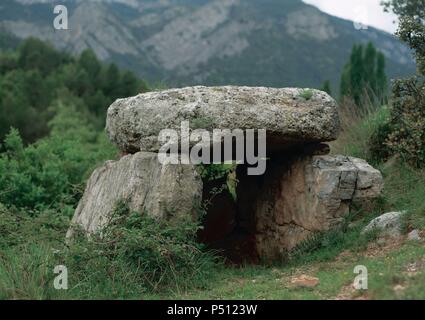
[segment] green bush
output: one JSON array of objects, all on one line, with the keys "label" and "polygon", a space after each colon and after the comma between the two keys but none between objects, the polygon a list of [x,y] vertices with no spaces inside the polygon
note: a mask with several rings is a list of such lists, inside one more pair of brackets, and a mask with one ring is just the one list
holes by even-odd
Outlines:
[{"label": "green bush", "polygon": [[[28,213],[9,209],[0,204],[0,299],[100,299],[143,298],[144,294],[159,294],[167,292],[182,294],[189,288],[204,288],[217,272],[217,259],[196,242],[196,233],[199,228],[197,224],[192,221],[183,220],[178,223],[159,222],[140,213],[130,212],[126,206],[122,205],[118,207],[109,225],[100,232],[92,235],[89,240],[82,232],[77,232],[71,243],[65,246],[65,233],[69,225],[69,219],[58,211],[46,209],[31,217]],[[68,290],[55,290],[53,286],[54,274],[53,270],[55,265],[65,265],[68,270]]]},{"label": "green bush", "polygon": [[46,208],[60,208],[67,205],[73,207],[77,204],[84,187],[85,180],[98,163],[114,157],[115,149],[107,142],[105,137],[94,130],[74,107],[64,105],[58,100],[57,113],[51,124],[52,135],[40,140],[34,144],[25,147],[17,130],[12,129],[3,143],[4,152],[0,154],[0,201],[4,206],[30,209],[29,212]]},{"label": "green bush", "polygon": [[387,11],[391,10],[398,16],[400,23],[396,35],[411,48],[416,58],[417,66],[417,75],[409,79],[395,81],[393,87],[393,104],[390,121],[378,129],[372,141],[373,148],[377,157],[383,157],[384,159],[392,155],[399,155],[403,160],[416,167],[425,167],[425,48],[424,44],[425,38],[425,27],[424,23],[425,15],[425,8],[423,0],[390,0],[382,2]]},{"label": "green bush", "polygon": [[226,178],[231,171],[235,169],[236,165],[234,164],[202,164],[198,166],[197,165],[197,170],[201,176],[204,182],[205,181],[211,181],[218,180],[224,178]]},{"label": "green bush", "polygon": [[371,149],[376,158],[384,160],[390,156],[395,155],[399,155],[403,160],[416,167],[425,167],[425,81],[420,78],[414,77],[410,79],[395,81],[393,87],[393,97],[391,113],[389,121],[381,125],[374,134],[371,140]]},{"label": "green bush", "polygon": [[159,221],[137,212],[131,212],[125,205],[121,204],[116,211],[108,225],[99,233],[91,236],[89,241],[82,234],[73,242],[67,255],[66,264],[73,270],[78,270],[78,278],[81,285],[89,287],[98,281],[92,278],[85,282],[86,276],[97,278],[100,274],[104,277],[121,279],[120,282],[130,278],[145,292],[154,292],[168,290],[181,292],[192,286],[203,286],[215,268],[216,260],[212,255],[203,251],[204,247],[196,241],[196,235],[199,228],[198,224],[188,219],[171,223]]}]

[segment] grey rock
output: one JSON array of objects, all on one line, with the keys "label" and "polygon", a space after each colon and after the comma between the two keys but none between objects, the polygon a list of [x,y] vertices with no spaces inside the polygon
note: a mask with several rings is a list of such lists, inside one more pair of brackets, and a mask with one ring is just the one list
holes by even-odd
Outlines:
[{"label": "grey rock", "polygon": [[420,235],[418,230],[414,229],[416,230],[413,230],[409,233],[408,234],[407,238],[409,239],[407,240],[416,241],[420,241],[422,239]]},{"label": "grey rock", "polygon": [[356,188],[353,198],[354,201],[361,204],[368,200],[368,199],[375,198],[377,194],[381,193],[383,186],[383,178],[381,172],[368,164],[365,160],[351,157],[349,158],[358,169],[358,173],[357,177]]},{"label": "grey rock", "polygon": [[67,237],[72,236],[74,225],[80,226],[89,234],[98,231],[107,224],[119,201],[125,201],[131,210],[146,214],[158,219],[171,220],[186,215],[196,217],[197,211],[201,204],[202,192],[202,182],[193,165],[163,165],[158,162],[157,154],[140,152],[136,154],[125,156],[118,161],[109,161],[103,166],[95,170],[89,180],[84,194],[75,212]]},{"label": "grey rock", "polygon": [[316,90],[306,91],[305,89],[291,88],[282,89],[259,87],[239,87],[235,86],[215,87],[206,87],[198,86],[141,94],[132,98],[119,99],[108,108],[106,129],[111,140],[119,146],[122,151],[131,152],[144,151],[157,152],[163,144],[158,141],[159,132],[164,129],[173,129],[180,133],[181,121],[189,121],[191,129],[207,129],[210,133],[214,129],[267,129],[267,149],[279,149],[293,145],[336,140],[339,129],[339,119],[335,100],[326,93]]},{"label": "grey rock", "polygon": [[404,211],[400,212],[392,212],[384,214],[374,219],[363,229],[362,233],[364,234],[370,232],[374,230],[379,230],[380,235],[384,236],[393,237],[401,237],[402,217],[407,213]]}]

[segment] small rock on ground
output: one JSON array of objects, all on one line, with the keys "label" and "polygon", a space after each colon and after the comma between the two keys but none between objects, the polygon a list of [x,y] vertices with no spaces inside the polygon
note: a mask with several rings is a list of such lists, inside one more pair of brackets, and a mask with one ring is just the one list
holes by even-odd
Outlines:
[{"label": "small rock on ground", "polygon": [[320,282],[319,278],[306,275],[300,275],[302,276],[295,277],[291,280],[291,284],[296,287],[305,288],[313,288],[317,286]]},{"label": "small rock on ground", "polygon": [[386,236],[394,238],[396,237],[400,237],[401,235],[402,217],[407,213],[404,211],[400,212],[392,212],[384,214],[374,219],[363,229],[362,234],[370,232],[376,229],[380,231],[380,236]]},{"label": "small rock on ground", "polygon": [[420,235],[418,230],[414,229],[416,230],[411,231],[408,235],[408,237],[407,235],[408,240],[415,241],[420,241],[422,239]]}]

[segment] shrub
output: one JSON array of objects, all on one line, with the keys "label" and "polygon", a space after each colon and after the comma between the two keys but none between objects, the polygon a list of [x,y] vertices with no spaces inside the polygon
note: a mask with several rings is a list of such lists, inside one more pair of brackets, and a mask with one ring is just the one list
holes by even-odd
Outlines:
[{"label": "shrub", "polygon": [[5,248],[18,247],[30,243],[42,243],[62,246],[64,237],[70,221],[69,217],[61,212],[54,210],[44,210],[36,213],[34,212],[21,211],[16,209],[7,209],[4,205],[0,204],[0,251],[7,249]]},{"label": "shrub", "polygon": [[305,89],[298,95],[302,98],[306,100],[310,100],[313,96],[313,90],[309,89]]},{"label": "shrub", "polygon": [[232,170],[235,170],[236,165],[234,164],[202,164],[196,167],[198,172],[201,176],[204,181],[211,181],[218,180],[223,178],[227,178],[227,177]]},{"label": "shrub", "polygon": [[[60,299],[64,298],[93,299],[134,298],[139,299],[145,294],[165,293],[171,291],[183,294],[188,288],[204,288],[216,273],[218,260],[211,253],[205,252],[203,246],[196,242],[196,233],[199,228],[193,221],[184,220],[174,223],[160,222],[139,213],[129,211],[125,205],[118,206],[108,226],[98,233],[91,235],[89,240],[83,232],[77,232],[71,243],[65,246],[65,233],[69,225],[69,219],[59,211],[49,210],[39,212],[32,217],[26,212],[8,209],[0,204],[0,299]],[[53,271],[55,265],[65,265],[68,270],[68,291],[54,290],[53,283],[55,275]]]},{"label": "shrub", "polygon": [[64,205],[75,206],[82,192],[85,179],[99,162],[112,158],[115,149],[106,141],[102,134],[98,134],[84,119],[82,115],[71,106],[66,106],[58,102],[57,113],[51,124],[52,135],[40,140],[34,144],[25,147],[17,130],[12,129],[5,139],[3,147],[6,152],[0,153],[0,200],[5,206],[10,207],[24,208],[36,211],[45,208],[58,208]]},{"label": "shrub", "polygon": [[425,15],[425,8],[423,0],[389,0],[382,2],[387,11],[392,10],[399,18],[400,24],[396,35],[412,49],[416,58],[417,66],[417,76],[404,80],[398,80],[394,82],[393,89],[393,105],[390,121],[378,129],[372,141],[373,148],[377,157],[387,157],[393,154],[400,155],[402,159],[416,167],[425,167],[425,55],[425,48],[424,44],[425,36],[425,27],[424,23]]},{"label": "shrub", "polygon": [[371,140],[371,149],[376,158],[385,159],[392,155],[399,155],[403,160],[416,167],[425,167],[425,83],[423,79],[414,77],[407,80],[398,80],[394,82],[393,91],[393,100],[390,119],[379,127],[374,134]]},{"label": "shrub", "polygon": [[[161,291],[165,289],[181,292],[192,286],[202,286],[214,268],[216,260],[212,255],[203,251],[204,246],[196,242],[196,236],[199,226],[189,218],[171,222],[159,221],[137,212],[131,212],[125,204],[120,204],[106,227],[100,232],[91,236],[89,240],[83,235],[78,236],[71,246],[70,251],[67,255],[66,264],[70,266],[72,270],[78,270],[79,285],[90,286],[98,280],[92,279],[101,275],[113,283],[115,278],[125,282],[127,278],[137,283],[141,290],[150,292]],[[91,278],[87,282],[87,277]]]}]

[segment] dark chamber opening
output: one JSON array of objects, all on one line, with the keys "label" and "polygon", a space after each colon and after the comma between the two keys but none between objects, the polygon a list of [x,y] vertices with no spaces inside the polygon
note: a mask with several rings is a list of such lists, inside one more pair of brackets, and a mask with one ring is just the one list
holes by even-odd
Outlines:
[{"label": "dark chamber opening", "polygon": [[208,249],[216,250],[218,254],[225,258],[226,263],[238,265],[243,264],[254,264],[260,262],[256,250],[255,230],[249,226],[255,225],[255,221],[244,214],[243,208],[248,207],[246,203],[242,206],[238,205],[229,189],[227,182],[227,176],[219,179],[211,181],[204,181],[203,196],[203,201],[206,206],[206,214],[203,220],[203,229],[198,232],[198,241],[207,245]]}]

